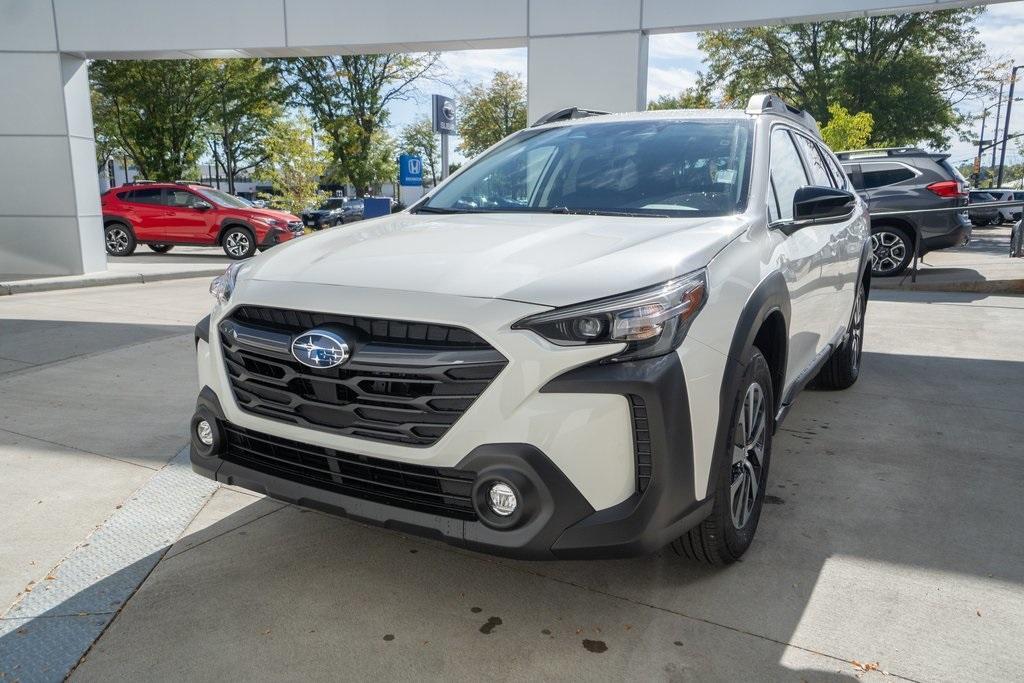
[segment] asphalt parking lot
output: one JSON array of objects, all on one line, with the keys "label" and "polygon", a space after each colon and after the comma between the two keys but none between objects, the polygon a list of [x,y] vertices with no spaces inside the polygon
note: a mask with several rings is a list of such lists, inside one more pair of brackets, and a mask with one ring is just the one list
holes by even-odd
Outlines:
[{"label": "asphalt parking lot", "polygon": [[[61,644],[80,626],[102,634],[71,674],[72,680],[493,679],[845,680],[893,677],[924,681],[1016,679],[1024,666],[1024,543],[1020,542],[1024,477],[1024,298],[917,292],[878,292],[869,305],[862,378],[847,392],[804,392],[777,438],[765,513],[755,543],[742,562],[719,572],[696,567],[668,552],[642,559],[598,562],[529,563],[498,559],[284,505],[228,487],[204,489],[168,464],[183,445],[196,390],[190,326],[208,307],[206,278],[18,296],[0,303],[0,470],[6,494],[0,506],[0,680],[57,680],[79,657]],[[107,553],[92,565],[80,559],[118,534],[147,546]],[[170,503],[167,519],[155,520],[137,512],[153,496]],[[179,529],[152,528],[172,517],[181,520]]]}]

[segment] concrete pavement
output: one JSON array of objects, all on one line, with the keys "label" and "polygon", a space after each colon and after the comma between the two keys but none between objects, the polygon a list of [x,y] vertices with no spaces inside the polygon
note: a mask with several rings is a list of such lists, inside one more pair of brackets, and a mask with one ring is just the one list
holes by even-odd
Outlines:
[{"label": "concrete pavement", "polygon": [[[846,392],[804,392],[777,438],[765,513],[754,545],[742,562],[719,572],[694,566],[667,552],[633,561],[530,563],[492,558],[282,504],[230,488],[219,488],[161,559],[72,675],[72,680],[324,680],[342,678],[495,679],[836,680],[878,677],[851,663],[875,664],[892,676],[915,680],[1009,680],[1024,669],[1024,546],[1017,541],[1024,514],[1017,502],[1024,478],[1020,443],[1024,418],[1024,298],[878,291],[870,302],[863,376]],[[0,374],[1,431],[22,425],[34,441],[8,445],[1,465],[19,467],[14,489],[34,486],[56,463],[67,462],[112,484],[104,499],[69,476],[51,489],[73,498],[53,508],[48,523],[68,526],[50,539],[26,512],[11,527],[7,508],[32,504],[30,495],[0,505],[0,542],[28,536],[21,550],[37,559],[19,575],[40,577],[82,539],[87,522],[102,521],[136,483],[173,454],[194,399],[193,372],[183,330],[208,306],[204,282],[182,282],[22,296],[0,303],[0,318],[12,318],[6,303],[27,302],[14,317],[44,323],[81,323],[83,316],[112,325],[157,309],[142,331],[168,335],[79,356],[54,351],[62,359]],[[95,380],[102,360],[122,375],[104,391],[111,402],[124,390],[130,397],[110,407],[107,442],[86,432],[97,391],[75,385]],[[44,385],[54,401],[61,382],[75,392],[58,407],[75,427],[47,424],[29,415],[46,407]],[[8,388],[29,391],[33,374],[47,377],[35,391],[35,409],[23,410]],[[83,433],[92,459],[79,455],[77,433]],[[118,290],[121,305],[91,295]],[[151,421],[133,433],[126,427],[139,418]],[[31,461],[40,449],[48,460]]]}]

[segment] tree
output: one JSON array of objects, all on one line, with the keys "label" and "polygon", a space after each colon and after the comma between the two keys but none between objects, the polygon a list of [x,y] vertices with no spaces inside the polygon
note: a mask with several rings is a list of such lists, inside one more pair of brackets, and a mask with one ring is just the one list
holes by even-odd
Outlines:
[{"label": "tree", "polygon": [[702,76],[705,82],[720,84],[720,97],[727,105],[743,106],[751,94],[762,91],[777,92],[792,105],[808,110],[823,124],[830,122],[829,104],[836,103],[854,112],[868,112],[873,118],[872,143],[879,145],[907,145],[925,142],[940,148],[948,143],[950,132],[962,127],[970,120],[955,108],[958,103],[990,94],[992,68],[974,22],[984,10],[973,8],[784,26],[762,26],[702,33],[700,40],[707,70]]},{"label": "tree", "polygon": [[425,116],[415,122],[404,127],[401,134],[400,144],[404,152],[408,154],[418,155],[422,158],[425,169],[429,174],[432,185],[436,185],[441,168],[438,134],[434,132],[432,120]]},{"label": "tree", "polygon": [[685,89],[677,96],[663,95],[648,104],[648,110],[684,109],[700,109],[713,108],[715,105],[712,99],[710,88],[701,83]]},{"label": "tree", "polygon": [[238,175],[251,170],[267,159],[266,144],[271,128],[282,114],[283,91],[280,87],[276,68],[260,59],[227,59],[215,60],[212,81],[214,96],[207,129],[207,140],[214,162],[222,169],[227,180],[229,194],[235,194],[235,180]]},{"label": "tree", "polygon": [[860,112],[856,114],[852,114],[845,108],[837,104],[831,104],[828,108],[830,119],[826,125],[821,127],[821,133],[824,140],[831,149],[838,151],[860,149],[864,148],[871,136],[873,124],[873,116],[868,112]]},{"label": "tree", "polygon": [[387,124],[389,104],[412,97],[412,85],[419,79],[433,77],[437,69],[438,56],[435,52],[421,55],[399,54],[349,55],[287,59],[278,61],[278,67],[288,87],[292,102],[307,109],[330,142],[332,176],[336,181],[352,183],[359,194],[365,194],[375,182],[373,160],[375,134]]},{"label": "tree", "polygon": [[315,144],[313,128],[308,118],[302,117],[280,119],[272,125],[266,140],[266,161],[257,168],[256,178],[272,185],[274,193],[265,197],[271,206],[296,214],[308,207],[319,205],[328,194],[319,190],[320,178],[326,168],[326,160]]},{"label": "tree", "polygon": [[459,100],[460,113],[458,126],[460,139],[459,151],[469,158],[476,155],[510,134],[527,126],[527,105],[525,85],[519,77],[507,71],[497,71],[489,84],[475,84]]},{"label": "tree", "polygon": [[203,135],[213,102],[213,63],[209,60],[190,60],[120,61],[101,60],[92,63],[90,70],[95,96],[97,137],[110,142],[129,156],[143,177],[158,180],[172,180],[195,175],[196,164],[203,150]]}]

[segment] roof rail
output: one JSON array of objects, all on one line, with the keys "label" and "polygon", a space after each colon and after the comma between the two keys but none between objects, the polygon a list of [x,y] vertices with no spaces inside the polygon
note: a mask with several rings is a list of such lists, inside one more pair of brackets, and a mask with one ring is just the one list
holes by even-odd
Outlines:
[{"label": "roof rail", "polygon": [[944,156],[940,154],[933,154],[919,148],[911,147],[894,147],[890,148],[863,149],[855,150],[846,150],[835,153],[839,159],[848,160],[861,158],[884,157],[915,156]]},{"label": "roof rail", "polygon": [[549,123],[610,114],[606,111],[584,109],[577,107],[571,107],[553,111],[542,116],[533,123],[531,127],[535,127]]},{"label": "roof rail", "polygon": [[151,184],[155,183],[156,181],[145,179],[139,179],[137,178],[132,180],[125,183],[125,185]]},{"label": "roof rail", "polygon": [[777,95],[769,93],[759,93],[750,97],[744,113],[755,114],[772,113],[788,117],[797,121],[814,132],[820,138],[820,130],[817,122],[811,114],[786,103],[782,98]]},{"label": "roof rail", "polygon": [[185,180],[180,179],[174,181],[173,180],[174,184],[184,185],[188,185],[205,186],[201,181]]}]

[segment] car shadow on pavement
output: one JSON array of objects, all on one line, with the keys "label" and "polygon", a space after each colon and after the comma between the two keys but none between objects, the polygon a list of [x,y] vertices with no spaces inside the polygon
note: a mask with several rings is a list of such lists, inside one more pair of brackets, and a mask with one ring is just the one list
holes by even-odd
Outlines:
[{"label": "car shadow on pavement", "polygon": [[[72,676],[72,680],[148,679],[261,680],[346,678],[680,680],[849,680],[866,674],[853,661],[919,680],[958,678],[1010,679],[1019,673],[1024,546],[1016,541],[1024,518],[1018,499],[1024,480],[1019,427],[1024,410],[1024,362],[865,353],[861,381],[849,392],[804,392],[776,438],[766,504],[755,543],[741,562],[720,570],[693,565],[668,550],[639,559],[584,562],[524,562],[495,558],[261,498],[178,540]],[[16,631],[0,638],[0,657],[20,638]],[[44,614],[22,628],[42,628]],[[53,614],[72,611],[59,604]]]}]

